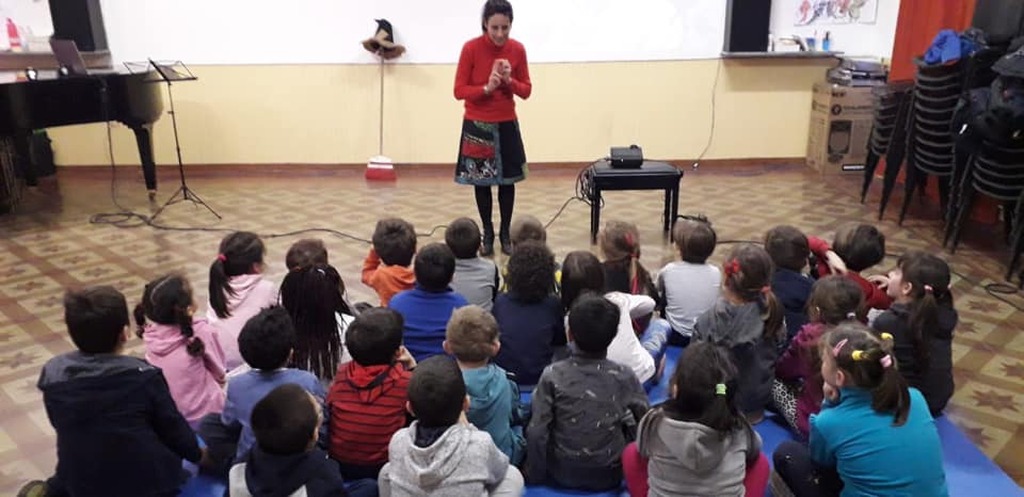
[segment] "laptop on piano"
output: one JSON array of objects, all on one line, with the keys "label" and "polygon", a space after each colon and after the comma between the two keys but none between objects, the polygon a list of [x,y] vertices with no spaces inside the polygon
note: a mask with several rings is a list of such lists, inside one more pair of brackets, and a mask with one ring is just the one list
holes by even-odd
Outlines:
[{"label": "laptop on piano", "polygon": [[67,68],[68,76],[91,76],[109,74],[114,74],[118,72],[116,69],[88,69],[74,40],[69,40],[50,38],[50,46],[59,67],[63,67]]}]

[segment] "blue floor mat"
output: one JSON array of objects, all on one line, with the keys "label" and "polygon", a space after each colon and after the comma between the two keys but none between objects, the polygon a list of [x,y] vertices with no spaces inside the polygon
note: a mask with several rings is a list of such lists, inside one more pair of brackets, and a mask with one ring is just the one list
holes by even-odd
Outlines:
[{"label": "blue floor mat", "polygon": [[[984,496],[999,497],[1024,497],[1024,491],[992,461],[973,444],[946,416],[935,420],[942,444],[945,470],[950,497]],[[754,427],[763,440],[763,450],[771,463],[771,455],[782,441],[794,439],[783,420],[775,415],[769,413],[764,421]],[[223,497],[226,486],[224,482],[200,475],[188,483],[181,493],[182,497]],[[626,490],[594,493],[555,489],[541,486],[528,486],[523,497],[628,497]],[[668,397],[670,379],[682,350],[671,346],[666,353],[666,363],[662,380],[647,393],[652,405],[662,402]],[[530,394],[524,392],[521,397],[525,404],[530,402]],[[765,496],[772,496],[769,488]]]}]

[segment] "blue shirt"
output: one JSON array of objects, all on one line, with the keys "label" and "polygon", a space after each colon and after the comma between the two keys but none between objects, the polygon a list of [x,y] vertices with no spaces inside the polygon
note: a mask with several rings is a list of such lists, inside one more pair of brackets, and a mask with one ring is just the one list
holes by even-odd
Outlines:
[{"label": "blue shirt", "polygon": [[421,361],[431,356],[444,354],[443,345],[447,323],[455,309],[468,305],[466,299],[449,288],[442,292],[432,292],[425,290],[417,284],[415,288],[401,292],[393,297],[387,306],[401,314],[404,320],[403,338],[404,344],[416,361]]},{"label": "blue shirt", "polygon": [[544,368],[553,362],[553,356],[557,348],[566,346],[566,339],[563,308],[558,298],[549,296],[539,303],[524,303],[508,293],[501,293],[496,299],[492,312],[499,326],[501,347],[498,354],[494,359],[495,363],[516,375],[516,380],[520,385],[533,386],[537,384]]},{"label": "blue shirt", "polygon": [[806,324],[808,320],[806,307],[814,282],[810,277],[799,272],[780,268],[774,272],[771,282],[771,289],[784,308],[785,314],[785,322],[787,330],[787,343],[794,338],[801,328]]},{"label": "blue shirt", "polygon": [[[251,427],[250,418],[254,406],[276,387],[286,384],[297,384],[306,390],[318,400],[323,408],[325,395],[325,391],[319,380],[309,372],[290,368],[284,368],[273,371],[253,370],[228,380],[225,405],[220,419],[227,426],[241,424],[242,428],[236,454],[236,461],[240,461],[255,443],[255,438]],[[328,409],[323,409],[324,423],[321,430],[322,435],[328,422]],[[325,436],[321,436],[321,440],[329,440]]]},{"label": "blue shirt", "polygon": [[857,388],[842,388],[838,403],[825,402],[819,414],[810,416],[810,450],[812,459],[819,465],[836,468],[844,484],[841,497],[879,496],[904,497],[948,497],[944,473],[940,440],[925,399],[917,389],[909,388],[911,404],[906,422],[901,426],[893,426],[894,414],[875,412],[871,406],[871,391]]}]

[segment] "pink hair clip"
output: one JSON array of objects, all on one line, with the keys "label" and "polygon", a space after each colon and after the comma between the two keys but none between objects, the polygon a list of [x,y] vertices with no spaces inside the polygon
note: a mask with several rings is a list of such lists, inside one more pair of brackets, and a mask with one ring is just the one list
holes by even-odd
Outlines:
[{"label": "pink hair clip", "polygon": [[226,262],[227,260],[226,256],[222,253],[217,255],[217,260],[221,262]]},{"label": "pink hair clip", "polygon": [[848,339],[844,339],[839,342],[833,347],[833,356],[837,358],[838,358],[844,346],[848,343]]},{"label": "pink hair clip", "polygon": [[933,287],[930,285],[925,284],[923,288],[926,293],[933,293],[934,291]]},{"label": "pink hair clip", "polygon": [[887,354],[880,359],[880,362],[884,369],[885,368],[890,368],[892,365],[892,359],[891,355]]}]

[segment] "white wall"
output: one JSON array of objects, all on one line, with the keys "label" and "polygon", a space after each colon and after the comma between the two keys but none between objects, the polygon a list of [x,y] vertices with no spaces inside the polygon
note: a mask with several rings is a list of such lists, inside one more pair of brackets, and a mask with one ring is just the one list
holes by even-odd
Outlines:
[{"label": "white wall", "polygon": [[47,0],[0,0],[0,8],[2,17],[8,17],[12,19],[19,25],[29,27],[33,35],[49,37],[53,32],[53,27]]},{"label": "white wall", "polygon": [[[830,31],[832,40],[830,50],[841,51],[850,56],[868,56],[889,59],[892,55],[899,10],[900,0],[878,0],[877,21],[873,24],[840,24],[834,25],[820,24],[798,27],[794,25],[794,10],[801,0],[775,0],[772,5],[771,30],[776,37],[795,34],[805,37],[813,36],[817,30],[819,41],[818,49],[821,50],[820,41],[826,31]],[[943,0],[933,0],[938,2]]]}]

